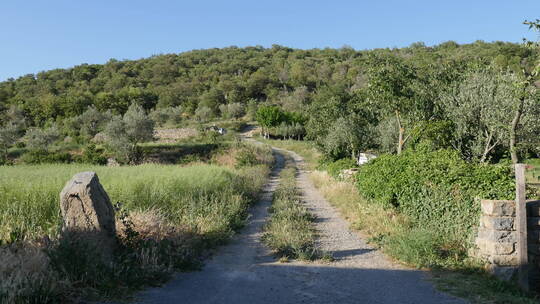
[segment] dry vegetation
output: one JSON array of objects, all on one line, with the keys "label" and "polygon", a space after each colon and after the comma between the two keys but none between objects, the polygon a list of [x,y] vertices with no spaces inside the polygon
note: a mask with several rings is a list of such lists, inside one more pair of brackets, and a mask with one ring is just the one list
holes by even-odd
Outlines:
[{"label": "dry vegetation", "polygon": [[[0,167],[0,276],[0,303],[62,303],[84,299],[122,298],[147,285],[161,284],[174,270],[186,270],[196,268],[209,249],[226,242],[235,231],[243,225],[249,205],[256,197],[266,178],[273,160],[270,148],[234,143],[223,150],[212,159],[213,165],[197,162],[183,166],[148,164],[137,166],[107,167],[69,164]],[[112,261],[104,264],[95,259],[94,250],[68,240],[58,239],[60,219],[57,193],[75,172],[95,170],[113,202],[117,202],[117,227],[119,247]],[[233,157],[219,162],[221,154]]]},{"label": "dry vegetation", "polygon": [[321,254],[315,245],[316,233],[313,222],[315,218],[307,209],[301,200],[299,191],[296,184],[296,168],[292,159],[287,154],[285,167],[280,174],[280,183],[274,194],[271,208],[269,209],[270,217],[264,228],[263,240],[283,262],[289,259],[311,260],[319,258]]}]

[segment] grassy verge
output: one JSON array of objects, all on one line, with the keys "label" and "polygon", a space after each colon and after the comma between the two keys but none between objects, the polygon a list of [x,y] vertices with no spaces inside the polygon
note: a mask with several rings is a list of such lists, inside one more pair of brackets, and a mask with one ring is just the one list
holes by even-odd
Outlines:
[{"label": "grassy verge", "polygon": [[[268,175],[271,158],[271,149],[260,147],[239,145],[228,151],[235,156],[230,166],[222,166],[197,163],[189,166],[178,166],[147,164],[139,166],[113,167],[91,166],[78,164],[46,165],[0,167],[0,267],[0,303],[62,303],[84,299],[110,299],[123,297],[142,287],[162,283],[174,270],[187,270],[197,266],[208,250],[226,242],[235,231],[244,224],[246,213],[250,203],[255,200]],[[94,249],[58,238],[60,223],[58,196],[65,183],[76,173],[90,170],[96,172],[113,203],[120,202],[121,206],[117,213],[117,227],[119,247],[111,261],[103,263],[96,259]]]},{"label": "grassy verge", "polygon": [[540,197],[540,159],[530,159],[525,162],[533,167],[532,168],[528,169],[526,173],[527,173],[526,178],[528,183],[532,183],[528,187],[534,188],[537,196]]},{"label": "grassy verge", "polygon": [[[417,227],[412,220],[395,209],[371,202],[363,198],[354,184],[346,181],[339,181],[323,171],[314,171],[309,175],[315,185],[328,201],[337,208],[346,219],[367,238],[370,243],[379,247],[388,255],[398,261],[414,267],[438,266],[432,269],[433,280],[438,289],[469,300],[473,303],[537,303],[537,298],[522,292],[512,284],[501,281],[485,273],[480,264],[461,255],[452,255],[453,250],[441,250],[441,241],[448,242],[439,235],[433,235],[435,230],[425,227]],[[312,169],[317,166],[318,160],[309,149],[310,142],[290,142],[275,140],[269,140],[270,144],[297,152],[308,160]]]},{"label": "grassy verge", "polygon": [[300,199],[300,195],[296,186],[296,169],[292,160],[287,160],[285,169],[283,169],[280,175],[281,181],[274,194],[273,199],[272,206],[269,211],[271,215],[269,220],[264,229],[263,241],[269,246],[282,261],[286,261],[289,259],[314,260],[320,256],[315,244],[316,233],[313,226],[314,217],[308,211]]}]

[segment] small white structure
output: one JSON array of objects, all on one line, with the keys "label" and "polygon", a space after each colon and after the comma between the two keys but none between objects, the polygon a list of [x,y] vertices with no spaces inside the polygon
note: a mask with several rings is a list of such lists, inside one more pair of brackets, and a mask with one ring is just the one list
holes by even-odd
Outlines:
[{"label": "small white structure", "polygon": [[359,153],[359,155],[357,159],[357,163],[358,165],[362,165],[368,162],[373,159],[377,158],[378,157],[372,154],[366,153]]},{"label": "small white structure", "polygon": [[219,133],[221,135],[223,135],[227,133],[227,130],[224,128],[218,127],[215,125],[211,125],[213,126],[207,127],[204,129],[207,131],[213,131]]}]

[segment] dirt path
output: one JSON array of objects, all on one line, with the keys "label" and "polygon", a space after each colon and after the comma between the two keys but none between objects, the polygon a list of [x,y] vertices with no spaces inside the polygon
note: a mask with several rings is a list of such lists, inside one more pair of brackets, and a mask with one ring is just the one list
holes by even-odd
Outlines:
[{"label": "dirt path", "polygon": [[[202,271],[179,274],[162,288],[149,289],[138,296],[136,303],[214,303],[255,304],[270,303],[274,304],[287,303],[463,303],[466,302],[441,293],[435,290],[430,282],[426,281],[425,272],[405,268],[392,263],[384,255],[368,246],[357,234],[350,231],[348,225],[318,192],[311,183],[306,172],[300,169],[298,175],[298,184],[304,194],[303,197],[311,211],[317,216],[317,228],[321,235],[319,243],[322,249],[331,252],[337,260],[330,263],[312,263],[300,262],[282,263],[276,262],[269,251],[260,241],[261,230],[268,215],[267,210],[271,203],[272,194],[279,182],[278,174],[284,166],[283,150],[274,149],[277,161],[269,182],[265,187],[261,200],[251,210],[251,217],[247,226],[230,244],[222,248],[204,267]],[[301,166],[302,158],[292,152],[296,164]]]}]

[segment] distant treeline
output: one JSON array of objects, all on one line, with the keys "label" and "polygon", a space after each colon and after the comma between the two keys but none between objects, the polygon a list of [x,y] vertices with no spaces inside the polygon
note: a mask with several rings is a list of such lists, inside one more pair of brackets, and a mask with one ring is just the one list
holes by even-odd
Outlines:
[{"label": "distant treeline", "polygon": [[259,102],[270,102],[280,104],[288,111],[301,111],[322,93],[320,89],[324,87],[338,88],[353,92],[365,84],[366,70],[375,63],[374,57],[391,56],[429,73],[445,69],[476,65],[488,65],[493,63],[502,68],[521,71],[523,62],[531,63],[538,53],[517,44],[500,42],[491,43],[479,42],[463,45],[451,41],[429,48],[420,43],[416,43],[407,48],[358,51],[351,48],[299,50],[275,45],[270,48],[256,47],[197,50],[183,53],[154,56],[146,59],[120,61],[112,59],[105,64],[84,64],[68,69],[57,69],[24,76],[17,79],[10,79],[0,83],[0,112],[10,105],[16,105],[22,109],[29,122],[40,127],[48,120],[81,115],[91,104],[101,111],[111,110],[116,114],[123,114],[134,101],[148,110],[157,107],[182,106],[187,113],[194,113],[198,107],[208,107],[218,114],[220,104]]},{"label": "distant treeline", "polygon": [[[251,119],[260,104],[276,105],[286,112],[297,113],[307,117],[304,125],[307,138],[316,140],[331,157],[338,158],[353,154],[359,150],[374,149],[390,152],[402,149],[409,139],[418,139],[418,126],[436,133],[442,128],[447,133],[459,133],[460,138],[440,138],[439,134],[432,135],[439,139],[438,145],[453,146],[469,158],[486,156],[481,146],[486,140],[470,144],[471,132],[487,132],[481,127],[476,130],[461,130],[463,122],[453,121],[453,117],[460,117],[459,102],[452,102],[448,96],[458,95],[458,91],[474,88],[476,83],[488,80],[496,84],[527,78],[534,68],[539,54],[537,49],[520,44],[501,42],[488,43],[480,41],[462,45],[449,41],[430,48],[419,42],[403,48],[357,51],[349,47],[303,50],[274,45],[270,48],[254,47],[198,50],[177,54],[158,55],[145,59],[120,61],[112,59],[104,65],[84,64],[68,69],[56,69],[0,82],[0,111],[5,118],[14,105],[24,115],[27,127],[41,127],[83,114],[90,106],[100,112],[118,115],[124,114],[132,103],[136,103],[148,112],[163,109],[173,109],[188,118],[234,117],[251,113]],[[352,128],[361,129],[363,134],[339,134],[350,137],[343,139],[326,136],[334,130],[347,130]],[[487,149],[499,141],[489,139]],[[503,78],[510,75],[516,79]],[[462,91],[463,99],[468,94]],[[497,134],[488,134],[492,139]],[[487,150],[496,151],[496,147]]]}]

